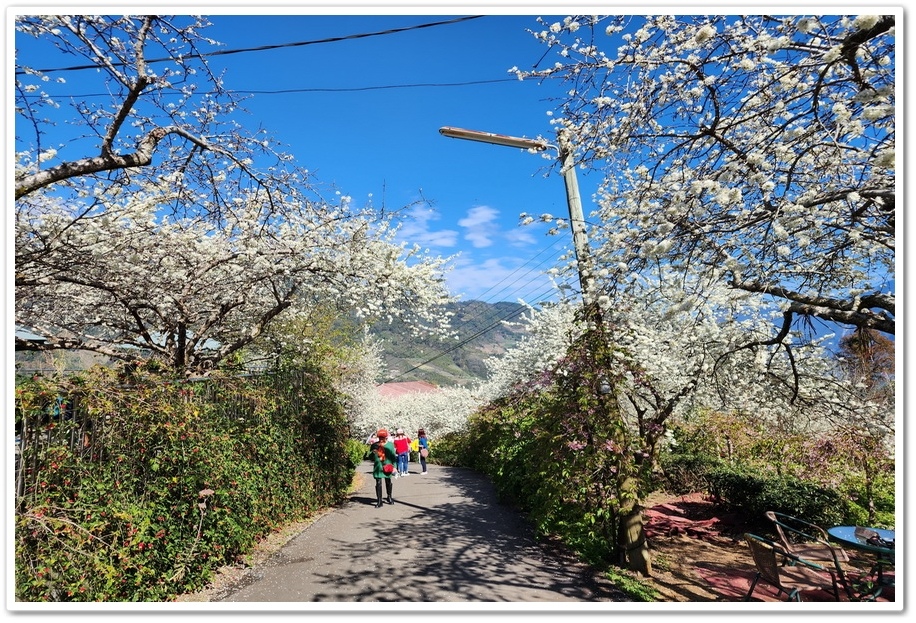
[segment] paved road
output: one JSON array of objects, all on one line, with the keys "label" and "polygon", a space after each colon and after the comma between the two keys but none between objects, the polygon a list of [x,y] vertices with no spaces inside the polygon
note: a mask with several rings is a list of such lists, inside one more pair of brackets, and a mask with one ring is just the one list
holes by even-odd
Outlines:
[{"label": "paved road", "polygon": [[393,504],[375,508],[374,482],[368,461],[358,468],[362,486],[342,506],[321,517],[260,566],[253,568],[219,602],[589,602],[628,601],[616,588],[557,547],[537,543],[527,522],[516,512],[498,503],[490,482],[468,469],[429,465],[429,475],[419,475],[417,466],[411,462],[411,475],[394,480]]}]

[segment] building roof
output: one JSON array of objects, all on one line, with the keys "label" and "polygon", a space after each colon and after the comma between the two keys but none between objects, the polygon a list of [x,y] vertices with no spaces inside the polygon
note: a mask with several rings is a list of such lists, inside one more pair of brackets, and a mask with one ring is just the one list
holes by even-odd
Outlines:
[{"label": "building roof", "polygon": [[15,325],[15,338],[33,342],[43,342],[47,341],[45,337],[37,334],[25,327],[19,325]]},{"label": "building roof", "polygon": [[385,397],[397,397],[408,394],[419,393],[435,393],[440,391],[439,387],[431,383],[424,381],[413,381],[409,382],[389,383],[376,386],[378,394]]}]

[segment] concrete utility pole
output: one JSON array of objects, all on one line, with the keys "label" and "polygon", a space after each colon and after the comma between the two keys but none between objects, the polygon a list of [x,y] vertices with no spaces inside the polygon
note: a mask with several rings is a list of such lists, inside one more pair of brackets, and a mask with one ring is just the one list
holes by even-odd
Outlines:
[{"label": "concrete utility pole", "polygon": [[441,127],[439,131],[444,136],[525,149],[541,151],[552,148],[557,151],[565,184],[567,203],[580,284],[584,306],[587,308],[594,301],[595,281],[590,251],[587,238],[581,200],[573,157],[573,150],[568,131],[564,129],[558,133],[558,146],[543,141],[486,132],[450,127]]}]

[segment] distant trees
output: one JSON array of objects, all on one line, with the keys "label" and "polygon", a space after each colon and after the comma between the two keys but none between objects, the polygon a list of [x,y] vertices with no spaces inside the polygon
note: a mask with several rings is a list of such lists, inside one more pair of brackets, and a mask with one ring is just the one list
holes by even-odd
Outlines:
[{"label": "distant trees", "polygon": [[[304,313],[317,304],[337,306],[359,318],[403,317],[422,330],[440,332],[447,322],[440,306],[449,298],[442,279],[443,261],[394,243],[395,223],[370,208],[356,209],[345,195],[327,202],[311,188],[307,171],[294,166],[292,157],[275,150],[276,142],[262,129],[247,134],[239,123],[238,103],[208,66],[205,56],[217,44],[203,35],[207,20],[189,16],[20,16],[15,23],[20,44],[16,60],[16,321],[47,337],[43,344],[17,343],[17,348],[81,348],[119,358],[154,357],[177,371],[201,374],[242,353],[279,317]],[[90,70],[78,84],[109,95],[100,100],[63,93],[49,78],[60,73],[34,66],[26,51],[56,49],[62,66],[83,58]]]}]

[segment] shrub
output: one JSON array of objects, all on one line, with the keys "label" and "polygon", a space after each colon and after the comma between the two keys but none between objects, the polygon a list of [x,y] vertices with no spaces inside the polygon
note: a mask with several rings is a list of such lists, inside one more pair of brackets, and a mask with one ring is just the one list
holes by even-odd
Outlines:
[{"label": "shrub", "polygon": [[358,467],[363,460],[365,460],[368,455],[368,446],[362,441],[354,439],[346,439],[346,452],[348,459],[348,465],[354,470]]},{"label": "shrub", "polygon": [[812,523],[831,526],[844,523],[849,515],[844,497],[836,490],[824,487],[816,483],[793,478],[761,477],[757,475],[726,468],[711,471],[708,475],[710,491],[724,507],[742,513],[752,521],[763,521],[764,513],[769,510],[803,518]]},{"label": "shrub", "polygon": [[475,452],[470,451],[468,436],[464,433],[452,432],[436,438],[435,442],[430,442],[430,453],[427,459],[427,463],[434,464],[467,467],[473,467]]},{"label": "shrub", "polygon": [[896,522],[895,507],[895,480],[893,472],[885,472],[878,475],[872,482],[868,483],[860,476],[848,479],[842,487],[843,496],[847,501],[847,518],[845,522],[850,525],[866,525],[893,529]]},{"label": "shrub", "polygon": [[662,471],[662,478],[655,485],[667,492],[680,495],[696,492],[708,491],[710,487],[708,476],[710,472],[723,466],[723,462],[716,457],[706,454],[684,454],[663,452],[659,458]]},{"label": "shrub", "polygon": [[[346,442],[348,430],[337,394],[318,370],[306,369],[246,379],[219,378],[197,383],[140,374],[119,379],[109,370],[98,369],[64,383],[39,378],[17,386],[17,429],[23,433],[21,483],[16,502],[16,598],[21,601],[160,601],[203,587],[215,568],[236,562],[271,531],[345,498],[355,469]],[[79,406],[65,417],[48,412],[49,398],[65,394]],[[88,430],[86,439],[71,433]]]}]

